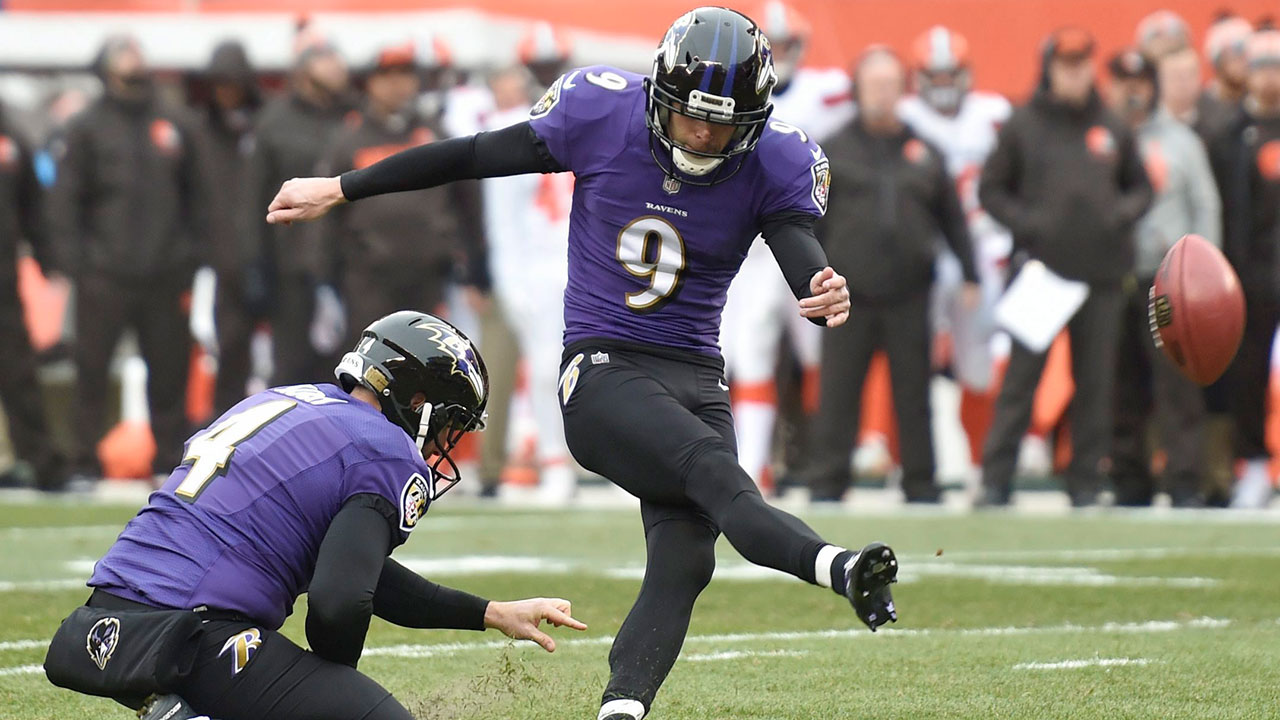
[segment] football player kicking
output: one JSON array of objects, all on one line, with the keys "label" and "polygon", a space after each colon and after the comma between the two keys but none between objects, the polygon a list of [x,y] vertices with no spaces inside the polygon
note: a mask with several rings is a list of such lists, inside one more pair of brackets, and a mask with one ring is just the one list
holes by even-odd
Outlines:
[{"label": "football player kicking", "polygon": [[775,75],[768,41],[752,20],[730,9],[700,8],[681,16],[665,34],[649,77],[598,66],[570,71],[552,85],[525,122],[500,130],[417,147],[340,177],[296,179],[286,182],[268,208],[268,223],[312,220],[339,203],[384,193],[425,188],[464,178],[572,171],[576,177],[568,244],[569,277],[565,295],[566,342],[559,391],[567,442],[576,460],[640,498],[648,561],[638,599],[614,640],[599,720],[640,720],[678,657],[696,598],[713,576],[715,541],[721,532],[747,560],[832,589],[850,600],[858,617],[873,629],[896,618],[889,590],[898,567],[891,549],[877,542],[855,552],[825,542],[803,522],[768,505],[735,458],[734,431],[717,338],[726,292],[757,232],[764,236],[799,302],[801,315],[831,327],[846,321],[850,306],[844,278],[830,269],[811,228],[826,206],[830,170],[821,150],[798,128],[769,120]]},{"label": "football player kicking", "polygon": [[[464,433],[482,429],[488,392],[485,365],[469,340],[444,320],[420,312],[401,311],[373,322],[335,370],[338,384],[274,387],[243,400],[187,444],[184,459],[96,565],[88,584],[95,589],[87,603],[62,623],[44,665],[51,680],[64,687],[113,698],[149,718],[180,720],[200,714],[223,720],[318,718],[333,720],[410,720],[413,716],[379,684],[356,670],[372,614],[406,628],[495,629],[554,651],[555,641],[537,628],[542,621],[585,630],[570,614],[570,602],[557,599],[493,602],[430,582],[388,557],[422,519],[429,505],[460,479],[448,453]],[[308,592],[306,631],[310,653],[277,632],[301,592]]]}]

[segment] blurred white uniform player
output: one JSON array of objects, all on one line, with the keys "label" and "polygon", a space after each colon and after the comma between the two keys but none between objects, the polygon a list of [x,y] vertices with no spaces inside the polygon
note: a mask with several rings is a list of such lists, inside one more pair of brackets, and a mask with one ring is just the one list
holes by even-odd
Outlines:
[{"label": "blurred white uniform player", "polygon": [[949,252],[940,253],[935,287],[935,326],[952,337],[950,362],[962,389],[960,420],[968,436],[972,463],[980,463],[982,446],[992,414],[994,307],[1002,291],[1006,264],[1012,245],[1011,235],[981,208],[978,198],[979,177],[985,160],[995,146],[998,129],[1010,118],[1011,105],[1003,96],[973,90],[966,39],[943,26],[933,26],[913,43],[914,83],[916,94],[901,101],[898,114],[912,129],[943,152],[966,214],[973,243],[981,286],[981,301],[973,310],[965,310],[960,298],[963,281],[958,260]]},{"label": "blurred white uniform player", "polygon": [[[820,328],[795,313],[795,300],[763,240],[757,237],[729,290],[722,322],[721,344],[731,385],[740,464],[758,484],[766,479],[777,404],[775,380],[779,343],[786,333],[805,372],[806,397],[816,397],[817,370],[820,360]],[[819,142],[841,128],[854,115],[849,76],[842,68],[799,68],[811,29],[793,9],[780,2],[769,2],[754,16],[771,41],[778,81],[772,96],[774,107],[771,121],[795,125]]]},{"label": "blurred white uniform player", "polygon": [[[536,426],[540,498],[552,504],[568,501],[576,492],[576,475],[565,440],[556,392],[564,327],[563,295],[567,279],[567,238],[573,183],[570,173],[489,178],[482,181],[486,230],[493,290],[508,324],[514,332],[528,372],[529,399]],[[484,118],[482,130],[493,130],[528,120],[532,77],[524,67],[518,66],[496,73],[491,80],[495,109]]]}]

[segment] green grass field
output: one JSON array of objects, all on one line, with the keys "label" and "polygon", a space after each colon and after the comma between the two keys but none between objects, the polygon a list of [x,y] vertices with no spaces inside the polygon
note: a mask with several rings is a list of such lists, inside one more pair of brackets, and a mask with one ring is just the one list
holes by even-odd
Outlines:
[{"label": "green grass field", "polygon": [[[722,541],[718,576],[699,601],[687,643],[650,716],[656,720],[708,720],[724,718],[1058,718],[1087,719],[1150,718],[1280,718],[1280,515],[1148,514],[1043,515],[859,514],[805,513],[806,519],[827,538],[856,546],[875,538],[891,543],[899,553],[902,581],[895,590],[901,621],[874,636],[861,627],[843,598],[748,566]],[[487,509],[443,502],[395,555],[438,581],[502,600],[543,594],[569,597],[589,632],[556,635],[563,642],[552,656],[526,644],[514,646],[495,633],[408,631],[374,620],[361,668],[395,692],[421,719],[593,719],[606,676],[609,641],[637,591],[643,558],[638,512],[622,510],[546,512]],[[0,505],[0,718],[128,718],[128,712],[112,703],[53,688],[39,670],[47,637],[87,592],[76,586],[133,511],[131,507],[48,504]],[[303,644],[304,598],[283,631]]]}]

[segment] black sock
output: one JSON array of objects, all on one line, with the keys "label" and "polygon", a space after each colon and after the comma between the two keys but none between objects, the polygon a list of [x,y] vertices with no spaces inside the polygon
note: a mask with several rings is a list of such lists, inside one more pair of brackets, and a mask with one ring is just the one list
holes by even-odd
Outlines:
[{"label": "black sock", "polygon": [[846,589],[845,567],[859,554],[855,551],[846,550],[836,555],[831,564],[831,574],[832,588],[835,593],[844,597]]}]

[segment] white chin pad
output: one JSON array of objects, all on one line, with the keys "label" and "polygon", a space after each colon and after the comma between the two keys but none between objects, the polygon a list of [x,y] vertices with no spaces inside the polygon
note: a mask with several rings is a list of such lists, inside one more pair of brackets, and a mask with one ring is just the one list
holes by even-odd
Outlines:
[{"label": "white chin pad", "polygon": [[415,442],[420,452],[422,451],[426,443],[431,439],[429,436],[429,427],[432,408],[431,404],[428,403],[423,405],[422,409],[421,418],[417,434],[415,438]]},{"label": "white chin pad", "polygon": [[687,153],[678,148],[672,148],[672,156],[675,167],[681,172],[691,176],[701,176],[710,173],[722,162],[722,158],[703,157]]}]

